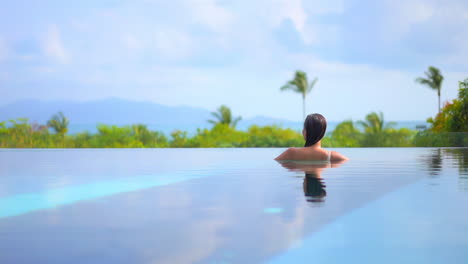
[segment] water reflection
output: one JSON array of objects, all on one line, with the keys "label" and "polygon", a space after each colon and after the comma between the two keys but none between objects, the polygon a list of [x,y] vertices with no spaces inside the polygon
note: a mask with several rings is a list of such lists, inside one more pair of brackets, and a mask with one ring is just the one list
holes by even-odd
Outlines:
[{"label": "water reflection", "polygon": [[[119,162],[129,166],[126,176],[131,178],[127,184],[114,185],[119,192],[58,207],[0,219],[0,263],[208,263],[263,263],[277,256],[283,257],[277,263],[300,263],[307,259],[314,259],[316,263],[339,263],[368,254],[362,246],[373,241],[373,259],[365,259],[362,263],[375,263],[393,254],[420,260],[427,254],[460,253],[447,256],[457,257],[466,252],[466,238],[460,230],[466,230],[468,196],[464,193],[452,191],[457,187],[457,170],[464,170],[459,179],[465,183],[468,150],[404,149],[358,149],[348,150],[354,158],[344,166],[339,163],[295,162],[274,163],[271,158],[273,149],[233,150],[220,149],[192,152],[201,163],[184,172],[179,157],[182,152],[187,159],[196,159],[188,155],[192,150],[169,150],[150,157],[155,162],[143,167],[135,156],[140,152],[126,151],[117,158],[112,152],[91,170],[81,171],[83,163],[71,163],[73,151],[63,153],[64,160],[58,160],[56,155],[42,154],[55,161],[58,168],[80,172],[72,175],[70,188],[87,183],[77,181],[85,177],[92,182],[118,182],[125,174],[115,178],[113,167]],[[152,176],[140,178],[141,167],[158,175],[167,173],[158,169],[159,164],[175,168],[167,178],[178,181],[130,191],[123,190],[142,180],[140,187],[151,183]],[[28,182],[16,174],[0,173],[4,183]],[[50,186],[51,178],[42,176],[49,172],[39,167],[36,177],[41,186]],[[428,165],[440,170],[440,176],[429,180]],[[292,250],[297,248],[306,253],[295,259]],[[29,254],[18,254],[18,247],[27,250]],[[337,261],[327,261],[327,258],[346,256]],[[437,187],[427,186],[427,182],[438,183]],[[433,158],[441,161],[431,166]],[[87,194],[92,190],[86,189],[81,192]],[[3,160],[13,159],[6,155]]]},{"label": "water reflection", "polygon": [[303,186],[304,194],[307,198],[307,201],[312,202],[323,202],[325,197],[327,193],[325,189],[326,185],[324,183],[323,179],[319,177],[315,177],[315,175],[307,174],[306,172],[304,179]]},{"label": "water reflection", "polygon": [[290,171],[295,171],[304,172],[303,187],[304,195],[308,202],[324,202],[327,194],[326,190],[326,186],[322,177],[322,173],[324,169],[338,167],[346,161],[332,162],[333,163],[328,162],[306,161],[286,161],[284,162],[279,162],[282,166]]},{"label": "water reflection", "polygon": [[429,175],[432,176],[437,176],[439,175],[441,170],[442,170],[442,162],[443,158],[442,157],[442,153],[441,149],[435,149],[430,155],[426,157],[426,163],[428,164],[429,170]]},{"label": "water reflection", "polygon": [[428,155],[423,156],[424,163],[428,164],[427,165],[429,176],[439,176],[444,167],[454,167],[458,169],[459,181],[459,189],[463,190],[468,191],[468,148],[439,148],[435,149]]},{"label": "water reflection", "polygon": [[450,165],[457,167],[459,172],[458,188],[463,191],[468,192],[468,148],[456,148],[452,149],[444,149],[444,152],[447,157],[452,161]]},{"label": "water reflection", "polygon": [[468,176],[468,148],[454,148],[452,149],[445,149],[443,150],[446,156],[450,158],[453,162],[452,164],[456,166],[459,170],[461,178],[463,175],[464,177]]}]

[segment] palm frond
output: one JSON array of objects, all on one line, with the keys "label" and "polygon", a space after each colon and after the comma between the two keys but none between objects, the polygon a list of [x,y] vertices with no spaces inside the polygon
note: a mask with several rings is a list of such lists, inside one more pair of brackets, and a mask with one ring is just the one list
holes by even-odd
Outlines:
[{"label": "palm frond", "polygon": [[360,120],[356,122],[358,126],[359,125],[361,126],[365,129],[368,129],[369,127],[369,125],[365,122]]},{"label": "palm frond", "polygon": [[426,78],[417,78],[416,81],[417,82],[423,85],[425,85],[434,90],[436,90],[440,93],[441,86],[444,78],[439,69],[435,67],[431,66],[429,66],[427,71],[424,72]]},{"label": "palm frond", "polygon": [[236,127],[237,123],[242,120],[242,117],[238,116],[240,117],[238,117],[234,120],[232,122],[232,126],[235,127]]},{"label": "palm frond", "polygon": [[284,85],[280,88],[281,91],[290,90],[295,91],[293,92],[298,92],[299,90],[299,89],[295,81],[293,80],[291,81],[290,81]]},{"label": "palm frond", "polygon": [[318,78],[315,78],[309,85],[307,89],[307,93],[309,93],[313,88],[317,82],[318,80]]},{"label": "palm frond", "polygon": [[233,116],[231,111],[230,108],[225,105],[220,105],[222,106],[218,107],[216,112],[211,112],[211,116],[212,115],[218,120],[208,120],[206,121],[214,125],[219,124],[224,124],[232,126],[235,126],[237,122],[242,118],[240,117],[239,117],[234,120],[233,121]]},{"label": "palm frond", "polygon": [[294,85],[291,85],[289,81],[288,83],[287,83],[284,85],[280,87],[281,92],[282,91],[294,89],[293,88]]},{"label": "palm frond", "polygon": [[221,115],[217,112],[211,112],[211,115],[215,117],[218,121],[221,121],[222,119]]},{"label": "palm frond", "polygon": [[47,122],[47,126],[54,129],[56,133],[63,134],[65,134],[68,130],[69,120],[64,116],[65,115],[61,112],[58,113],[53,115],[51,119]]},{"label": "palm frond", "polygon": [[419,77],[415,80],[415,81],[420,84],[425,85],[426,85],[432,88],[433,84],[431,80]]}]

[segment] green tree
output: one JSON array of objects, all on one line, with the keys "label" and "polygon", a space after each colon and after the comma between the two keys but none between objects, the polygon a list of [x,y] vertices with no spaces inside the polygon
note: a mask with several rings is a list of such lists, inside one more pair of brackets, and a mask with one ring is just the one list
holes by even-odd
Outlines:
[{"label": "green tree", "polygon": [[135,124],[131,126],[132,132],[132,137],[137,141],[141,142],[144,147],[166,147],[168,146],[168,142],[166,137],[164,134],[157,131],[150,131],[145,124]]},{"label": "green tree", "polygon": [[363,146],[368,147],[386,146],[388,139],[387,135],[389,131],[395,124],[394,122],[385,123],[383,114],[381,111],[380,113],[372,112],[366,116],[365,121],[357,121],[357,124],[364,128],[364,137],[362,143]]},{"label": "green tree", "polygon": [[241,147],[246,140],[248,136],[246,132],[237,130],[233,127],[228,124],[217,123],[210,129],[197,129],[196,135],[190,140],[194,142],[190,145],[193,147],[200,147],[207,148],[218,147],[222,148],[231,147]]},{"label": "green tree", "polygon": [[455,99],[446,103],[441,110],[436,116],[435,118],[428,118],[427,122],[431,124],[431,129],[424,131],[420,131],[415,137],[413,141],[416,146],[433,147],[464,147],[468,146],[468,137],[466,136],[468,131],[468,78],[459,82],[459,89],[458,98]]},{"label": "green tree", "polygon": [[357,123],[363,127],[366,133],[377,134],[381,133],[390,128],[394,126],[396,124],[393,122],[389,122],[385,125],[383,113],[382,112],[376,113],[377,112],[374,112],[370,113],[366,116],[365,121],[357,121]]},{"label": "green tree", "polygon": [[438,112],[440,113],[441,109],[440,100],[440,96],[442,83],[444,78],[439,69],[435,67],[431,66],[429,66],[428,71],[425,72],[426,78],[420,77],[416,79],[416,83],[417,82],[428,87],[433,90],[436,90],[438,94]]},{"label": "green tree", "polygon": [[8,130],[6,126],[6,121],[2,121],[4,122],[0,122],[0,136],[1,134],[5,134],[9,131]]},{"label": "green tree", "polygon": [[6,141],[10,147],[23,147],[27,148],[32,146],[32,140],[31,135],[33,131],[31,126],[28,122],[28,118],[18,118],[16,119],[9,120],[10,125],[8,126],[6,134],[10,137]]},{"label": "green tree", "polygon": [[246,141],[243,143],[242,147],[300,147],[304,145],[303,135],[292,129],[284,128],[275,125],[269,126],[265,126],[261,127],[256,125],[251,125],[248,129],[247,133],[248,137]]},{"label": "green tree", "polygon": [[237,124],[242,118],[240,116],[236,118],[233,118],[230,108],[224,105],[221,105],[217,110],[217,112],[213,112],[211,113],[215,118],[217,120],[208,120],[208,122],[214,124],[214,125],[219,124],[225,124],[230,126],[234,128]]},{"label": "green tree", "polygon": [[52,116],[52,118],[47,122],[47,126],[51,128],[58,134],[59,134],[63,135],[67,133],[68,129],[69,121],[64,115],[62,112],[60,112]]},{"label": "green tree", "polygon": [[318,79],[316,78],[309,83],[308,80],[307,75],[305,72],[297,70],[295,73],[294,78],[288,82],[280,88],[281,91],[290,90],[294,92],[299,93],[302,95],[303,103],[303,119],[305,119],[306,112],[305,107],[306,109],[305,102],[306,96],[312,89],[315,85],[317,83]]},{"label": "green tree", "polygon": [[359,147],[363,136],[361,132],[354,125],[353,120],[346,120],[337,125],[331,134],[331,143],[333,147]]},{"label": "green tree", "polygon": [[170,134],[172,139],[171,140],[170,147],[174,148],[191,147],[192,147],[188,134],[186,131],[176,130]]},{"label": "green tree", "polygon": [[128,126],[124,126],[120,127],[115,125],[108,126],[110,125],[99,124],[97,127],[98,133],[96,136],[96,144],[93,144],[94,147],[103,148],[137,148],[144,147],[143,143],[137,140],[133,137],[134,133],[132,127]]},{"label": "green tree", "polygon": [[459,82],[459,89],[458,98],[446,103],[441,112],[436,115],[435,119],[429,118],[428,122],[432,124],[431,130],[434,132],[468,132],[468,78],[463,81]]}]

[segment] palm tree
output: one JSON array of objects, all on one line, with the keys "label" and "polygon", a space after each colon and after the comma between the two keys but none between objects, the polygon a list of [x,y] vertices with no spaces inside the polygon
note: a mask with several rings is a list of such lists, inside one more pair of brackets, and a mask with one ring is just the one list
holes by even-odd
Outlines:
[{"label": "palm tree", "polygon": [[383,114],[382,112],[376,113],[377,112],[372,112],[365,117],[366,121],[357,121],[357,123],[363,127],[366,133],[372,134],[377,135],[375,134],[380,134],[393,127],[396,123],[394,122],[389,122],[385,124]]},{"label": "palm tree", "polygon": [[357,124],[362,126],[364,129],[364,134],[361,142],[362,146],[369,147],[379,147],[388,146],[389,140],[387,131],[392,128],[396,123],[392,122],[385,123],[382,111],[378,113],[372,112],[366,116],[365,121],[357,121]]},{"label": "palm tree", "polygon": [[305,72],[297,70],[295,73],[294,78],[288,82],[279,89],[282,91],[287,90],[291,90],[294,92],[300,93],[302,95],[303,103],[303,119],[305,119],[305,100],[306,96],[312,89],[315,85],[318,80],[316,77],[312,82],[308,83],[307,75]]},{"label": "palm tree", "polygon": [[47,126],[53,129],[57,134],[61,134],[62,135],[66,134],[68,130],[69,120],[64,116],[62,112],[60,112],[52,116],[52,118],[47,122]]},{"label": "palm tree", "polygon": [[[468,89],[468,78],[467,78],[463,81],[459,81],[459,89]],[[460,98],[462,97],[460,96],[459,96]]]},{"label": "palm tree", "polygon": [[208,120],[208,122],[216,125],[217,124],[226,124],[230,126],[235,127],[240,120],[242,119],[240,116],[234,119],[231,112],[230,108],[224,105],[221,105],[217,110],[217,112],[212,112],[211,115],[212,115],[218,120]]},{"label": "palm tree", "polygon": [[420,77],[416,79],[416,82],[420,83],[420,84],[428,86],[429,88],[433,90],[437,90],[438,94],[438,111],[440,114],[440,94],[442,82],[444,78],[439,69],[435,67],[431,66],[429,66],[428,71],[425,72],[426,78],[424,78]]}]

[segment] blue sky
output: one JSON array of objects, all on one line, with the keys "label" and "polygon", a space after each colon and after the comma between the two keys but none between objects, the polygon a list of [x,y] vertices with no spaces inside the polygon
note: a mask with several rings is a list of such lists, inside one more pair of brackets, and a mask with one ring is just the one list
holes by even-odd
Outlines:
[{"label": "blue sky", "polygon": [[84,101],[112,97],[149,101],[169,105],[189,105],[213,110],[223,103],[230,106],[235,114],[247,118],[260,115],[297,120],[302,118],[301,96],[290,92],[281,92],[278,88],[291,78],[296,69],[305,70],[311,77],[318,77],[319,81],[307,99],[307,112],[321,112],[330,120],[361,119],[371,111],[383,111],[387,120],[423,120],[437,112],[437,93],[415,83],[414,79],[422,74],[429,65],[439,67],[445,76],[442,92],[442,101],[456,98],[459,81],[468,77],[468,2],[459,0],[434,1],[430,0],[385,1],[297,0],[268,0],[250,1],[216,0],[74,1],[18,1],[3,2],[0,11],[0,106],[22,99],[56,100],[69,99]]}]

